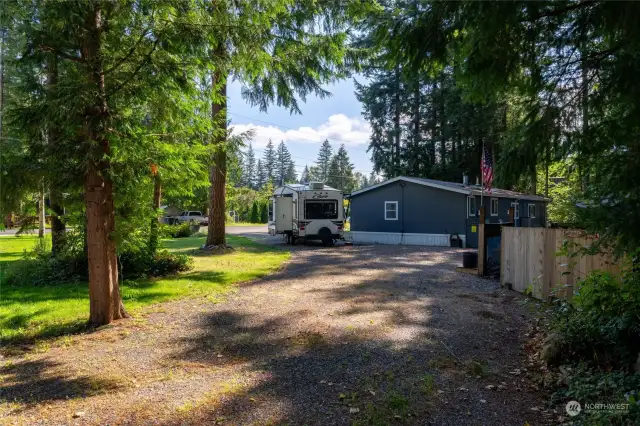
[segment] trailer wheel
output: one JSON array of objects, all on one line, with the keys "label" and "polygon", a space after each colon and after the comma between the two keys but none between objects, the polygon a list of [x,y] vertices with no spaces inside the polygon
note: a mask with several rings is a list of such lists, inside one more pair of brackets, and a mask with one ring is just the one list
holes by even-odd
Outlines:
[{"label": "trailer wheel", "polygon": [[324,246],[328,246],[332,245],[333,241],[332,233],[331,232],[327,227],[324,227],[319,230],[318,234],[320,237]]}]

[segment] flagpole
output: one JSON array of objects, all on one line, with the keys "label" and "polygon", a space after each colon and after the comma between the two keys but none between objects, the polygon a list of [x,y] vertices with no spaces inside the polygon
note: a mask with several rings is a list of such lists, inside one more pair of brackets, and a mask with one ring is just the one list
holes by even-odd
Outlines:
[{"label": "flagpole", "polygon": [[484,139],[483,139],[481,155],[481,207],[483,207],[484,184],[484,179],[483,168],[485,151],[484,148]]}]

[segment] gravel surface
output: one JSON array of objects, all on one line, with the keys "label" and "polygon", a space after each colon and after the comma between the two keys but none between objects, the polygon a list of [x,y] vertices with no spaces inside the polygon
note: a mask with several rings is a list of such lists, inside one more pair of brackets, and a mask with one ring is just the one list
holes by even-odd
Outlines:
[{"label": "gravel surface", "polygon": [[11,424],[296,424],[332,425],[367,424],[499,425],[548,424],[541,414],[545,396],[533,391],[520,372],[526,366],[522,346],[529,314],[517,293],[500,289],[498,282],[455,271],[461,263],[462,251],[454,249],[396,246],[339,246],[328,248],[296,245],[291,261],[280,271],[267,278],[242,285],[232,296],[215,304],[204,298],[171,302],[149,308],[143,316],[123,321],[90,334],[63,339],[25,356],[5,357],[0,373],[0,422]]}]

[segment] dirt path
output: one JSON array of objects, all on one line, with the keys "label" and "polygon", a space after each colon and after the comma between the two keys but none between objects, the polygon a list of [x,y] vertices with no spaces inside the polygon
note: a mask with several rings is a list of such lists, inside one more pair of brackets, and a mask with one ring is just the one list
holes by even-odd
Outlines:
[{"label": "dirt path", "polygon": [[382,246],[346,246],[331,248],[297,247],[291,261],[282,271],[266,279],[243,285],[236,294],[216,305],[204,299],[164,303],[140,318],[124,321],[95,333],[60,340],[57,344],[24,357],[4,360],[0,388],[0,421],[12,424],[305,424],[340,425],[355,424],[514,425],[550,423],[540,413],[544,398],[531,390],[517,369],[523,369],[524,357],[521,348],[527,313],[516,293],[501,290],[496,282],[456,272],[461,253],[452,249]]}]

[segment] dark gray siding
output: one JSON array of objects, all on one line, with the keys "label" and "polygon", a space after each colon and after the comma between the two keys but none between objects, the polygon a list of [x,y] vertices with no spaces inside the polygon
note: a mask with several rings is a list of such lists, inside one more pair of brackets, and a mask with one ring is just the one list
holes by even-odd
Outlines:
[{"label": "dark gray siding", "polygon": [[[491,216],[491,199],[496,198],[486,194],[481,202],[481,196],[476,196],[476,205],[480,207],[483,202],[486,209],[486,223],[505,223],[509,221],[508,214],[508,210],[516,200],[519,206],[519,221],[518,226],[535,227],[540,227],[544,226],[546,222],[545,217],[545,203],[539,201],[523,200],[518,200],[507,198],[498,198],[498,216]],[[536,214],[534,219],[529,217],[528,208],[529,204],[535,205]]]},{"label": "dark gray siding", "polygon": [[[464,236],[465,232],[466,195],[416,184],[409,182],[404,182],[404,195],[401,186],[401,182],[395,182],[354,196],[351,201],[351,230],[367,232],[395,232],[437,234],[446,234],[457,233]],[[385,220],[384,215],[385,201],[398,201],[399,216],[398,220]]]}]

